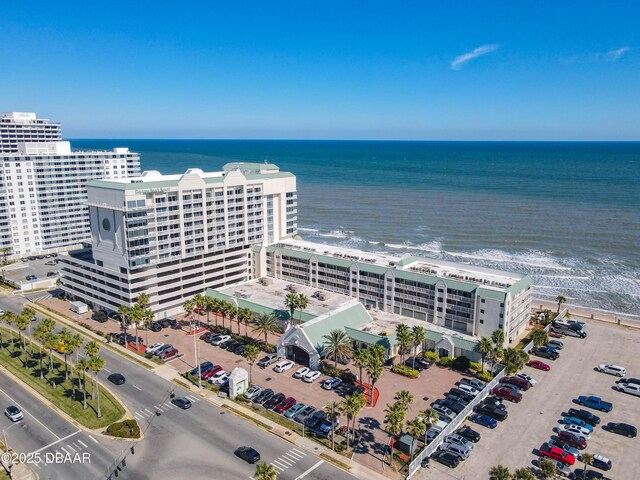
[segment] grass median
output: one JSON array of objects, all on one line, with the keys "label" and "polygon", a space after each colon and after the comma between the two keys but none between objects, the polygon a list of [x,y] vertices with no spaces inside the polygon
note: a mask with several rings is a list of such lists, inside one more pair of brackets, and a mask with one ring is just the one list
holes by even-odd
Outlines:
[{"label": "grass median", "polygon": [[[62,411],[87,428],[91,429],[104,428],[122,418],[125,412],[120,403],[103,387],[99,387],[101,417],[97,417],[97,407],[98,397],[91,398],[92,381],[87,374],[87,385],[74,375],[74,381],[76,389],[74,398],[71,379],[65,379],[65,369],[64,362],[55,355],[53,359],[53,376],[55,380],[56,387],[52,388],[49,366],[49,355],[45,353],[40,354],[34,342],[34,355],[30,355],[28,342],[26,351],[22,349],[14,332],[14,345],[10,344],[9,330],[2,328],[2,341],[0,345],[0,364],[16,377],[39,393],[43,397]],[[87,389],[87,408],[83,409],[83,390],[79,388],[80,384]],[[43,367],[45,379],[41,381],[40,374],[40,355],[43,355]],[[26,358],[27,368],[23,365]]]}]

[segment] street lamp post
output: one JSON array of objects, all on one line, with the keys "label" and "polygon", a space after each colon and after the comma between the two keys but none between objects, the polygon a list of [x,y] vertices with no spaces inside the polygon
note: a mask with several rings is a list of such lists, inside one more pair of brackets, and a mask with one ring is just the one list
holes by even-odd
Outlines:
[{"label": "street lamp post", "polygon": [[202,388],[201,377],[201,368],[199,360],[197,344],[195,319],[192,315],[192,333],[194,341],[194,352],[195,360],[198,371],[198,386],[200,390]]}]

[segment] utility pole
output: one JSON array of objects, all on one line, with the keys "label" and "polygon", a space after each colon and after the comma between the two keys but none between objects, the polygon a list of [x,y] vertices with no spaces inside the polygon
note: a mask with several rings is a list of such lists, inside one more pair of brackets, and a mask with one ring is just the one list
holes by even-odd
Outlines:
[{"label": "utility pole", "polygon": [[194,341],[194,352],[195,360],[198,371],[198,386],[200,390],[202,388],[201,377],[201,370],[198,353],[196,334],[195,318],[192,315],[192,333]]}]

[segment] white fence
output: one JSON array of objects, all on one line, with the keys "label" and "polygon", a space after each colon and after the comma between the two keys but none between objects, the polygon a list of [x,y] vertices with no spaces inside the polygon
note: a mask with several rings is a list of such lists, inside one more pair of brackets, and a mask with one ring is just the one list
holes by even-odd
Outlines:
[{"label": "white fence", "polygon": [[500,371],[470,403],[421,451],[417,454],[414,460],[409,464],[408,473],[406,478],[409,479],[415,474],[420,467],[422,460],[436,452],[447,436],[457,429],[473,411],[474,407],[487,397],[492,389],[506,373],[504,366]]},{"label": "white fence", "polygon": [[[569,309],[565,308],[555,317],[554,321],[558,320],[562,320],[568,313],[568,310]],[[525,346],[524,346],[522,350],[527,353],[529,353],[533,347],[535,342],[531,341]],[[544,330],[548,332],[549,332],[551,327],[552,323],[551,323],[545,327]]]}]

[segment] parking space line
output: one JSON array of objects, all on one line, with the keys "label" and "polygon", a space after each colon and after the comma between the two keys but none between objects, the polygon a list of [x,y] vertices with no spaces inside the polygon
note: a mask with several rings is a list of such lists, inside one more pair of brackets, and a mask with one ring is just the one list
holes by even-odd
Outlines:
[{"label": "parking space line", "polygon": [[[60,447],[60,448],[66,455],[70,455],[70,454],[64,447]],[[57,454],[57,451],[56,452]]]}]

